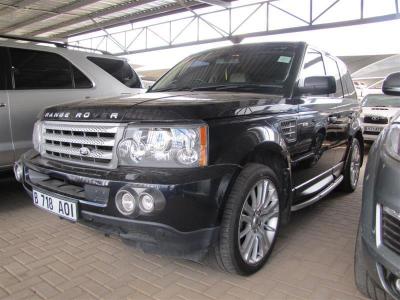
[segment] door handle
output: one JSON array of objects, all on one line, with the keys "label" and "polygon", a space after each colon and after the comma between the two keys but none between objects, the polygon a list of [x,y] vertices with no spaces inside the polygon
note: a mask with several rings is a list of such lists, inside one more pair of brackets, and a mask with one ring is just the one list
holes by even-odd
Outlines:
[{"label": "door handle", "polygon": [[6,107],[6,104],[4,103],[0,103],[0,108],[2,108]]}]

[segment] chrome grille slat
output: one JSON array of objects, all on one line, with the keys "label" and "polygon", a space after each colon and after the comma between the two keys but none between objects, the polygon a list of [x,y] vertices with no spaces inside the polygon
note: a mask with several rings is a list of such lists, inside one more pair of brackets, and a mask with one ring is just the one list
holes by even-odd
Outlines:
[{"label": "chrome grille slat", "polygon": [[117,133],[119,128],[120,127],[115,125],[113,126],[109,126],[97,125],[89,126],[86,124],[67,125],[54,123],[50,124],[50,122],[46,122],[45,124],[46,124],[45,128],[51,130],[70,131],[81,132],[102,133]]},{"label": "chrome grille slat", "polygon": [[86,145],[84,144],[99,146],[107,146],[111,147],[114,146],[115,140],[112,138],[94,137],[86,136],[82,137],[78,136],[68,135],[48,134],[46,133],[42,135],[44,139],[47,140],[62,142],[67,142],[75,144],[79,144]]},{"label": "chrome grille slat", "polygon": [[[46,151],[69,155],[70,156],[82,157],[80,153],[80,148],[66,147],[59,146],[47,145],[46,147]],[[111,160],[113,156],[113,155],[112,151],[107,152],[94,149],[93,149],[89,155],[83,157],[89,158]]]},{"label": "chrome grille slat", "polygon": [[117,165],[116,150],[116,145],[123,136],[124,126],[120,124],[112,124],[84,123],[48,121],[43,123],[42,132],[41,152],[42,156],[56,160],[84,165],[96,166],[106,168],[115,168]]}]

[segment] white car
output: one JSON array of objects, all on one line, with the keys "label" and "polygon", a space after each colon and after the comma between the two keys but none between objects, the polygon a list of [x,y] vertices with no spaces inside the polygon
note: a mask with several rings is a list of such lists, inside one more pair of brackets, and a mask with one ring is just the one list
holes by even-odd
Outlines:
[{"label": "white car", "polygon": [[135,94],[144,92],[141,81],[136,73],[125,59],[120,58],[110,55],[96,54],[85,51],[78,51],[60,47],[55,47],[54,43],[47,46],[40,46],[33,43],[19,43],[7,40],[0,42],[0,170],[10,168],[22,153],[32,147],[32,130],[34,122],[39,112],[46,107],[76,100],[101,98]]},{"label": "white car", "polygon": [[382,94],[370,94],[365,96],[362,102],[362,112],[361,116],[363,131],[363,136],[365,141],[369,142],[373,142],[378,136],[383,129],[389,124],[391,120],[400,110],[400,97],[396,96],[389,96]]}]

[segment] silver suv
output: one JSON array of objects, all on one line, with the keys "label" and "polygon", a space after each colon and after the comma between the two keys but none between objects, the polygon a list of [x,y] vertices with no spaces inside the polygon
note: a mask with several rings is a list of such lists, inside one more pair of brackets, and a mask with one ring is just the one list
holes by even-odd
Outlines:
[{"label": "silver suv", "polygon": [[134,94],[144,92],[140,79],[126,60],[109,55],[96,54],[85,51],[78,51],[60,47],[42,46],[31,43],[19,43],[12,41],[0,41],[0,171],[11,167],[21,154],[32,147],[32,131],[34,122],[39,112],[45,107],[75,100],[111,97]]}]

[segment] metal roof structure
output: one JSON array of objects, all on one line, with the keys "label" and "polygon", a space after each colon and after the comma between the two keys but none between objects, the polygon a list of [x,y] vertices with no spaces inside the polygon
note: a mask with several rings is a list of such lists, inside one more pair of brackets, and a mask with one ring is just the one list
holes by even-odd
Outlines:
[{"label": "metal roof structure", "polygon": [[[46,39],[54,41],[68,41],[73,44],[105,51],[118,55],[123,55],[200,44],[224,41],[241,42],[244,38],[356,25],[400,19],[399,0],[251,0],[247,1],[223,0],[72,0],[0,0],[0,35],[10,35]],[[140,21],[156,19],[163,16],[169,16],[167,20],[161,22],[143,25]]]},{"label": "metal roof structure", "polygon": [[71,1],[65,0],[2,0],[0,3],[0,34],[7,34],[20,36],[57,38],[62,39],[77,34],[100,28],[162,16],[167,14],[171,14],[183,11],[189,8],[194,10],[198,8],[214,5],[226,8],[229,4],[230,0],[116,0],[75,0]]}]

